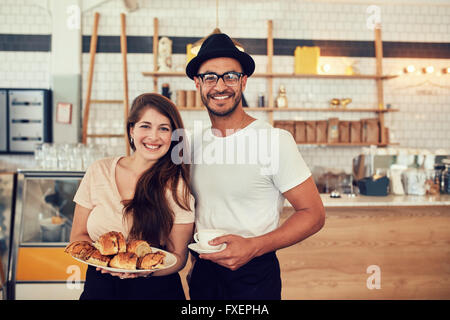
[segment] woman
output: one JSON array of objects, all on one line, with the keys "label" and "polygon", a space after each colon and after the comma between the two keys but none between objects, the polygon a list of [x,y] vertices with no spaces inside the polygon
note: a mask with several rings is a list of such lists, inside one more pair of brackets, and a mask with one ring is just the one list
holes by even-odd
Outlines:
[{"label": "woman", "polygon": [[74,198],[76,204],[70,241],[83,240],[96,241],[100,235],[110,231],[120,231],[128,239],[143,239],[155,247],[159,247],[173,253],[177,258],[177,262],[173,267],[151,273],[112,273],[100,268],[89,266],[86,275],[85,287],[80,299],[185,299],[180,277],[178,273],[185,265],[188,253],[187,246],[192,237],[194,217],[194,200],[189,187],[189,165],[171,157],[183,157],[180,153],[172,155],[172,149],[179,143],[183,143],[181,150],[187,150],[186,141],[172,141],[172,133],[178,129],[183,129],[182,119],[174,104],[162,95],[149,93],[138,96],[133,102],[128,119],[127,128],[128,140],[134,153],[129,156],[103,159],[95,162],[88,168]]}]

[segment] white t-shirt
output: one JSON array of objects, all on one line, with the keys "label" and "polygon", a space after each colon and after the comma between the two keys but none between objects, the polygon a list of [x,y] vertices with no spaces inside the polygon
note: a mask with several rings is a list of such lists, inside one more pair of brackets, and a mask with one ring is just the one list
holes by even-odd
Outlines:
[{"label": "white t-shirt", "polygon": [[192,152],[191,181],[196,202],[196,230],[215,228],[246,237],[257,236],[270,232],[278,227],[279,217],[285,200],[282,194],[305,181],[312,174],[304,161],[292,136],[288,131],[274,128],[269,124],[260,120],[255,120],[245,128],[225,137],[218,137],[213,134],[210,126],[201,132],[194,132],[191,147]]}]

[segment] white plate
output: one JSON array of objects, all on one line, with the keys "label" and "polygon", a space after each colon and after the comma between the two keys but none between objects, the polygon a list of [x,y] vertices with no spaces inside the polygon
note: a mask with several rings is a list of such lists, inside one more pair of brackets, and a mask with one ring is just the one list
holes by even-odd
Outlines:
[{"label": "white plate", "polygon": [[226,247],[226,246],[222,249],[217,250],[203,249],[202,249],[198,243],[192,243],[188,245],[188,248],[196,252],[201,254],[204,253],[213,253],[223,251]]},{"label": "white plate", "polygon": [[104,269],[108,271],[114,272],[127,273],[136,273],[153,272],[166,269],[171,267],[176,264],[177,260],[176,256],[169,252],[156,248],[151,247],[153,252],[160,251],[166,254],[165,258],[164,256],[163,264],[153,269],[140,269],[132,270],[116,268],[101,266],[88,262],[72,256],[74,259],[85,264]]}]

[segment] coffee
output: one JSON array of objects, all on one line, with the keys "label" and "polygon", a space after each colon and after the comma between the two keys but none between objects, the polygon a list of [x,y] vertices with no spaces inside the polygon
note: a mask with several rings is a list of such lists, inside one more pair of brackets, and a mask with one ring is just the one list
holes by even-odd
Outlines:
[{"label": "coffee", "polygon": [[186,94],[186,107],[195,107],[196,90],[188,90]]},{"label": "coffee", "polygon": [[316,142],[316,121],[306,121],[306,141],[309,142]]},{"label": "coffee", "polygon": [[360,143],[361,141],[361,122],[359,121],[350,121],[350,142],[353,143]]},{"label": "coffee", "polygon": [[274,127],[286,130],[292,134],[292,136],[295,136],[295,130],[294,121],[290,120],[276,120],[278,121],[274,121]]},{"label": "coffee", "polygon": [[320,120],[316,121],[316,142],[326,143],[327,141],[327,127],[328,125],[327,120]]},{"label": "coffee", "polygon": [[339,141],[343,143],[347,143],[350,142],[350,122],[348,121],[339,121]]},{"label": "coffee", "polygon": [[295,139],[296,143],[305,143],[306,141],[306,122],[304,121],[296,121],[295,124]]},{"label": "coffee", "polygon": [[328,119],[328,143],[334,143],[339,142],[339,131],[338,127],[339,123],[339,119],[337,118],[332,118]]}]

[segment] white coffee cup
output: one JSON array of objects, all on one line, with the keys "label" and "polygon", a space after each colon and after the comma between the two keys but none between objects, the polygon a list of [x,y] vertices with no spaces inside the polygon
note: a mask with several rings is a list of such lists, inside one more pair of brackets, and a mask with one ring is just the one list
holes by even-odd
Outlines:
[{"label": "white coffee cup", "polygon": [[208,242],[213,239],[220,236],[227,234],[225,231],[217,229],[202,229],[204,230],[200,230],[194,234],[194,239],[199,245],[202,249],[207,250],[219,250],[223,249],[226,245],[227,244],[223,244],[214,246],[209,244]]}]

